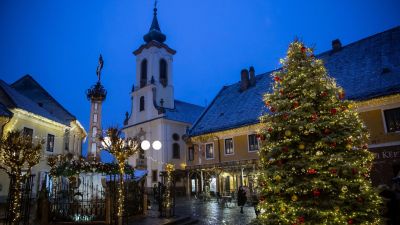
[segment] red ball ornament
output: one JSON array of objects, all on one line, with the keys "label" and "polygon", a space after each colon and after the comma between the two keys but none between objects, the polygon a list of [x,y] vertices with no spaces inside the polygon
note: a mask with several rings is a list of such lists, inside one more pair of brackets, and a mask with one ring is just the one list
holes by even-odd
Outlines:
[{"label": "red ball ornament", "polygon": [[343,100],[345,98],[345,94],[344,91],[340,91],[342,92],[339,92],[338,96],[340,100]]},{"label": "red ball ornament", "polygon": [[282,118],[283,116],[283,120],[288,120],[289,115],[286,113],[284,114],[283,114]]},{"label": "red ball ornament", "polygon": [[332,108],[331,110],[331,114],[334,115],[337,113],[337,109],[336,108]]},{"label": "red ball ornament", "polygon": [[332,142],[330,145],[332,148],[336,148],[336,142]]},{"label": "red ball ornament", "polygon": [[305,222],[305,218],[303,216],[300,216],[300,218],[299,216],[297,220],[299,224],[300,223],[301,224]]},{"label": "red ball ornament", "polygon": [[357,169],[356,168],[352,168],[352,174],[355,175],[358,173]]},{"label": "red ball ornament", "polygon": [[274,130],[271,128],[272,127],[268,128],[268,132],[270,133]]},{"label": "red ball ornament", "polygon": [[277,82],[281,81],[280,77],[276,76],[275,75],[274,80]]},{"label": "red ball ornament", "polygon": [[276,110],[274,107],[271,107],[270,110],[273,114]]},{"label": "red ball ornament", "polygon": [[311,117],[311,121],[314,122],[318,119],[318,117],[316,113],[313,113]]},{"label": "red ball ornament", "polygon": [[324,134],[328,135],[329,134],[332,132],[327,128],[324,129]]},{"label": "red ball ornament", "polygon": [[321,92],[321,97],[325,97],[329,94],[325,91]]},{"label": "red ball ornament", "polygon": [[299,105],[299,104],[296,100],[293,104],[293,108],[297,108]]},{"label": "red ball ornament", "polygon": [[330,173],[332,174],[336,174],[337,173],[337,169],[333,168],[334,169],[330,169]]},{"label": "red ball ornament", "polygon": [[303,46],[302,48],[301,46],[301,52],[304,53],[305,53],[307,49],[305,49],[307,48]]},{"label": "red ball ornament", "polygon": [[287,146],[283,146],[285,147],[282,147],[282,151],[284,152],[288,152],[288,150],[289,150]]},{"label": "red ball ornament", "polygon": [[318,189],[315,189],[313,192],[314,197],[319,197],[321,193]]},{"label": "red ball ornament", "polygon": [[307,173],[308,171],[308,174],[311,174],[312,175],[317,173],[318,172],[314,169],[308,169]]},{"label": "red ball ornament", "polygon": [[351,219],[349,219],[348,222],[348,224],[353,224],[355,222]]}]

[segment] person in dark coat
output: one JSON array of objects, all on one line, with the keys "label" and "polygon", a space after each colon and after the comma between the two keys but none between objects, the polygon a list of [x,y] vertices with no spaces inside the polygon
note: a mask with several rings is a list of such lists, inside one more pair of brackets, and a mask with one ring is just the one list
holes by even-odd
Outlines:
[{"label": "person in dark coat", "polygon": [[238,200],[238,206],[242,207],[240,212],[243,213],[243,207],[245,204],[247,200],[246,193],[246,191],[242,188],[244,187],[240,186],[238,192],[237,196]]}]

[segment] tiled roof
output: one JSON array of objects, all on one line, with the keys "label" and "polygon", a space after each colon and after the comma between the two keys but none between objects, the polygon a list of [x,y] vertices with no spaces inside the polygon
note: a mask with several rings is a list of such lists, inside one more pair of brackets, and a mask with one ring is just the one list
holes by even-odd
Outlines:
[{"label": "tiled roof", "polygon": [[[400,93],[400,27],[394,28],[358,41],[343,47],[337,51],[330,50],[320,54],[317,57],[323,60],[330,76],[336,78],[339,85],[343,87],[346,93],[346,98],[354,100],[364,100],[393,94]],[[262,99],[264,93],[271,90],[271,84],[272,80],[269,72],[256,76],[256,85],[243,92],[240,92],[240,82],[222,88],[221,90],[195,123],[190,131],[191,136],[214,132],[233,128],[251,124],[258,123],[260,115],[267,112]]]},{"label": "tiled roof", "polygon": [[[64,121],[62,121],[53,115],[51,114],[46,110],[30,99],[21,94],[2,80],[0,80],[0,87],[4,92],[4,94],[8,97],[12,104],[10,105],[4,104],[9,108],[19,108],[35,114],[60,123],[67,125],[70,125]],[[5,103],[7,101],[4,99],[2,99],[6,96],[0,96],[0,99],[1,103]]]},{"label": "tiled roof", "polygon": [[12,87],[20,93],[34,102],[39,105],[46,110],[60,121],[61,121],[65,124],[69,124],[69,123],[77,118],[69,112],[49,94],[44,88],[29,75],[26,75],[10,85]]},{"label": "tiled roof", "polygon": [[0,102],[0,117],[12,117],[13,113],[7,109],[7,107]]},{"label": "tiled roof", "polygon": [[175,100],[175,109],[165,109],[165,118],[170,120],[193,124],[197,118],[198,118],[204,109],[204,107],[203,107],[189,103],[177,100]]}]

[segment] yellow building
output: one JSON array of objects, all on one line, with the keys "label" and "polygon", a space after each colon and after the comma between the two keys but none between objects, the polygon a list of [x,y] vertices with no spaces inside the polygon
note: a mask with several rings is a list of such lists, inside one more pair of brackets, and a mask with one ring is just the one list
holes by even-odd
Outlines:
[{"label": "yellow building", "polygon": [[[63,107],[39,84],[31,77],[31,76],[27,75],[10,85],[0,79],[0,119],[1,135],[6,135],[8,131],[15,130],[21,130],[27,135],[31,136],[34,142],[45,140],[42,150],[42,156],[39,164],[33,167],[31,174],[35,176],[32,189],[35,197],[42,184],[48,178],[49,167],[47,164],[47,157],[51,155],[62,154],[72,154],[80,157],[82,149],[82,143],[86,136],[86,132],[77,119]],[[4,201],[7,196],[9,187],[9,181],[8,176],[4,171],[0,171],[0,200]]]},{"label": "yellow building", "polygon": [[[196,193],[209,190],[225,195],[237,190],[240,185],[247,186],[252,190],[254,178],[257,171],[258,159],[258,139],[256,134],[259,127],[259,117],[263,114],[268,112],[262,99],[264,93],[270,91],[272,80],[270,72],[255,76],[254,68],[241,70],[241,80],[237,83],[223,87],[193,126],[189,133],[189,140],[187,169],[190,188],[188,192]],[[344,88],[347,99],[356,101],[360,115],[371,134],[369,150],[377,154],[372,173],[372,179],[375,186],[382,183],[391,184],[391,179],[397,176],[400,170],[400,26],[374,35],[342,47],[339,40],[332,41],[332,49],[316,56],[324,61],[329,74],[337,80],[338,84]]]}]

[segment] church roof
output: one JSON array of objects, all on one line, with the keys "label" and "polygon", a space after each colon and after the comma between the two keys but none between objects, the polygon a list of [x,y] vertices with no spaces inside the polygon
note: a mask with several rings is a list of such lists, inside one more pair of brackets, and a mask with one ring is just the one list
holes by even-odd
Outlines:
[{"label": "church roof", "polygon": [[67,110],[50,95],[44,88],[29,75],[26,75],[21,78],[12,84],[10,85],[21,94],[28,98],[55,117],[64,124],[68,124],[77,118]]},{"label": "church roof", "polygon": [[185,102],[177,100],[175,100],[175,109],[165,109],[165,118],[169,120],[177,121],[186,123],[193,124],[198,117],[199,117],[201,113],[204,109],[204,107]]},{"label": "church roof", "polygon": [[4,104],[7,108],[19,108],[32,113],[63,124],[68,125],[66,122],[61,120],[54,115],[53,115],[45,109],[41,107],[35,102],[23,95],[15,89],[2,80],[0,80],[0,88],[3,93],[1,94],[0,99],[0,103]]},{"label": "church roof", "polygon": [[[400,27],[394,28],[374,35],[342,47],[337,50],[331,50],[321,53],[317,57],[323,60],[330,76],[334,77],[339,85],[343,87],[346,93],[346,97],[351,100],[361,101],[393,94],[400,93]],[[190,135],[193,136],[230,129],[247,125],[258,123],[260,116],[268,111],[264,105],[263,98],[263,94],[272,90],[271,87],[272,80],[270,75],[273,71],[262,74],[256,76],[256,82],[255,86],[249,87],[246,91],[240,92],[240,82],[228,86],[224,86],[195,123],[190,131]]]}]

